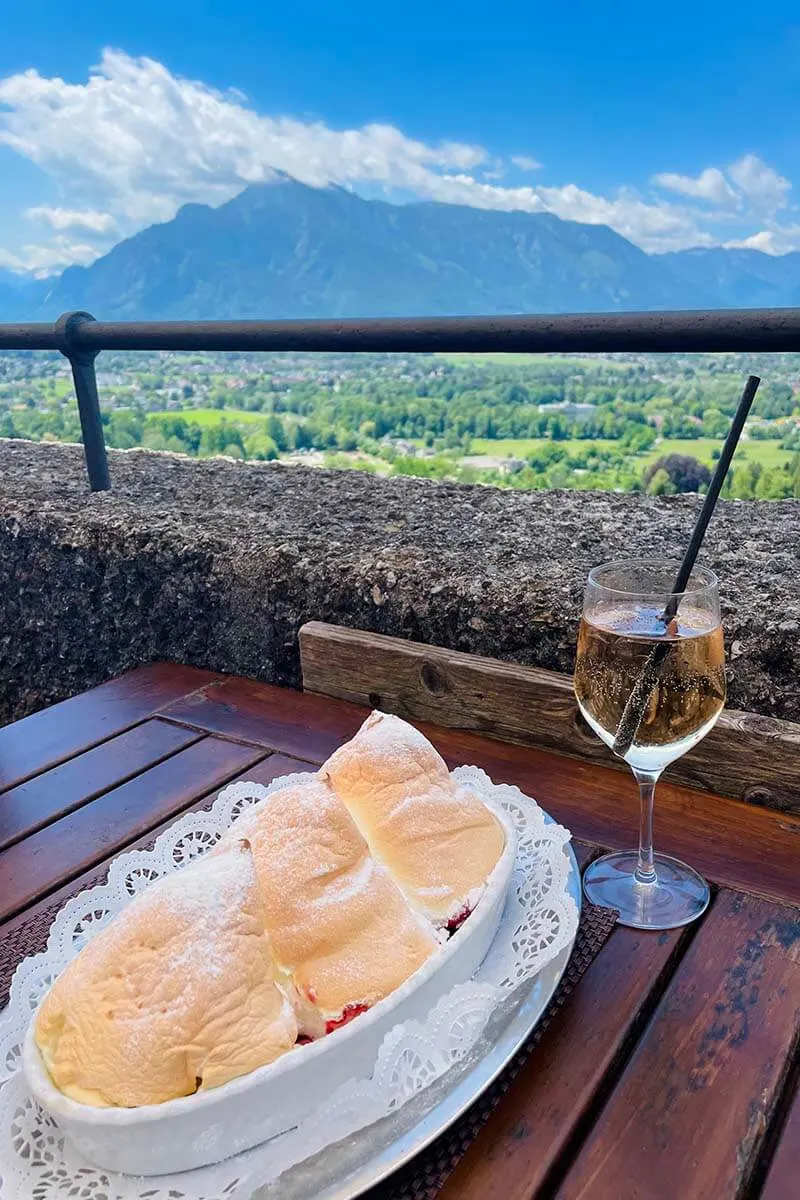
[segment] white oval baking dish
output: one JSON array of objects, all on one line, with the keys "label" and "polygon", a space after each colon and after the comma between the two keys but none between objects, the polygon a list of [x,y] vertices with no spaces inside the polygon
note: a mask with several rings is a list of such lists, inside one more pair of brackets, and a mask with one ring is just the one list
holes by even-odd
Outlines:
[{"label": "white oval baking dish", "polygon": [[90,1107],[68,1098],[53,1085],[36,1045],[32,1020],[23,1047],[23,1070],[33,1095],[89,1162],[109,1170],[138,1175],[170,1174],[218,1162],[290,1129],[311,1113],[319,1100],[349,1080],[370,1075],[381,1042],[394,1025],[407,1020],[424,1018],[444,993],[474,976],[497,933],[516,858],[516,836],[513,824],[499,805],[489,804],[507,835],[505,849],[472,913],[447,942],[396,991],[345,1026],[312,1043],[299,1046],[276,1061],[211,1090],[159,1104],[128,1109]]}]

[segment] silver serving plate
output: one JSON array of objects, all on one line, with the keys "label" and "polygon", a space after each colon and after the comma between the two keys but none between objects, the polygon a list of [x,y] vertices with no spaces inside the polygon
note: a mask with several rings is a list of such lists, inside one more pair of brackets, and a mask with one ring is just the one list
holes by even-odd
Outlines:
[{"label": "silver serving plate", "polygon": [[[563,977],[575,940],[529,983],[517,989],[495,1013],[470,1055],[395,1113],[371,1125],[286,1172],[279,1180],[255,1192],[252,1200],[353,1200],[407,1163],[456,1122],[513,1059],[540,1020]],[[580,871],[570,844],[565,847],[570,860],[568,890],[580,911],[581,901]]]}]

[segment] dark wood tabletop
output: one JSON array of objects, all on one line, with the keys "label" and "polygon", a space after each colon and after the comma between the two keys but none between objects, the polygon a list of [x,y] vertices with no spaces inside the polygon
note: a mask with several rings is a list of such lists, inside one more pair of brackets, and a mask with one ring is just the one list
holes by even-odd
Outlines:
[{"label": "dark wood tabletop", "polygon": [[[439,1195],[445,1200],[526,1200],[547,1196],[589,1200],[725,1200],[761,1196],[768,1200],[800,1198],[800,817],[664,781],[657,796],[656,848],[686,858],[714,883],[713,902],[702,920],[685,930],[652,935],[618,926]],[[362,722],[367,710],[355,704],[173,664],[149,665],[0,730],[0,937],[5,969],[0,988],[5,1000],[15,947],[42,948],[50,916],[67,897],[103,878],[110,857],[136,846],[147,846],[180,813],[210,805],[221,786],[237,778],[267,782],[288,771],[313,770]],[[451,765],[479,764],[498,782],[515,783],[573,831],[579,861],[584,864],[606,847],[621,848],[635,840],[637,798],[632,780],[618,771],[541,749],[418,722]]]}]

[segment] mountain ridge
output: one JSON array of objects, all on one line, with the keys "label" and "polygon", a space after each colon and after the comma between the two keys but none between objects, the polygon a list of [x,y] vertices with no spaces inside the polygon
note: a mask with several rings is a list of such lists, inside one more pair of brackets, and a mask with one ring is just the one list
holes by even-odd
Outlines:
[{"label": "mountain ridge", "polygon": [[340,187],[312,188],[278,172],[272,181],[251,185],[217,209],[197,202],[182,206],[171,221],[148,227],[118,244],[88,267],[71,266],[56,278],[19,288],[0,278],[0,319],[52,319],[64,311],[83,308],[107,319],[213,319],[476,315],[733,307],[773,307],[800,303],[800,251],[776,259],[755,250],[696,249],[651,256],[608,227],[564,220],[549,213],[506,212],[424,201],[401,205],[360,197]]}]

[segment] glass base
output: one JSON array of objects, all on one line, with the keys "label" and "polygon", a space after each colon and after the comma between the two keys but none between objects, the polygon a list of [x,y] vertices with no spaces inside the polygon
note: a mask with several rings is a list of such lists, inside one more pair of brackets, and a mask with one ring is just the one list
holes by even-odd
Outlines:
[{"label": "glass base", "polygon": [[641,929],[662,930],[675,928],[688,924],[700,916],[709,905],[710,891],[705,880],[689,866],[674,858],[658,854],[654,856],[656,879],[651,883],[639,883],[634,876],[639,861],[637,851],[626,851],[606,855],[591,863],[584,873],[583,891],[590,902],[619,910],[619,924]]}]

